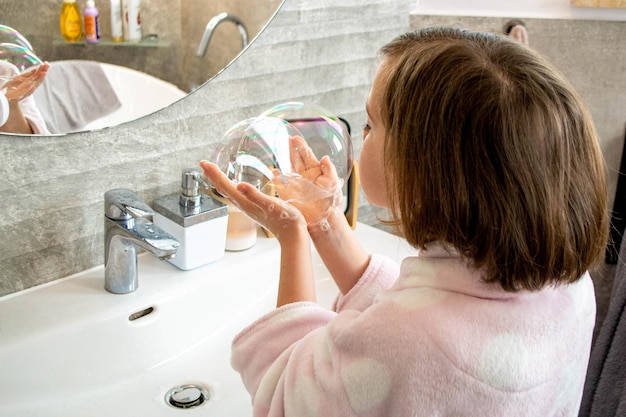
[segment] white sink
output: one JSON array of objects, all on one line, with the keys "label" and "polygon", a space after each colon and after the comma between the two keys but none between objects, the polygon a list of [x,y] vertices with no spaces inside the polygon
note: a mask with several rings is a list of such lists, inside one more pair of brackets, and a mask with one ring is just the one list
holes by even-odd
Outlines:
[{"label": "white sink", "polygon": [[[0,298],[0,416],[80,417],[245,416],[251,416],[250,399],[237,374],[230,367],[230,343],[236,333],[275,305],[279,266],[279,248],[276,240],[260,236],[254,248],[241,252],[227,252],[221,261],[190,271],[182,271],[165,261],[160,261],[147,254],[139,258],[139,290],[127,295],[113,295],[104,290],[104,270],[99,267],[47,284]],[[403,240],[374,228],[359,223],[356,233],[368,252],[377,252],[399,259],[413,252]],[[182,410],[167,405],[164,398],[172,387],[195,383],[209,390],[210,398],[198,407]],[[319,303],[329,307],[338,293],[334,283],[314,252]],[[149,314],[130,321],[131,315],[142,312]]]}]

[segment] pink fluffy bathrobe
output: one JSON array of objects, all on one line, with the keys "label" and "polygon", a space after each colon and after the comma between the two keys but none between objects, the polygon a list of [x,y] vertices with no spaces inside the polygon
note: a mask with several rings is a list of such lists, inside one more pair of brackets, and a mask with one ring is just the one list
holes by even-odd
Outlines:
[{"label": "pink fluffy bathrobe", "polygon": [[240,333],[233,342],[232,365],[241,375],[246,388],[251,393],[255,416],[331,417],[364,416],[509,416],[577,416],[589,355],[595,316],[594,287],[588,274],[574,284],[546,288],[542,291],[510,293],[481,281],[478,272],[469,269],[462,258],[435,245],[416,256],[405,259],[400,268],[390,259],[374,255],[361,279],[348,294],[339,297],[332,312],[312,302],[301,302],[283,306],[262,317]]}]

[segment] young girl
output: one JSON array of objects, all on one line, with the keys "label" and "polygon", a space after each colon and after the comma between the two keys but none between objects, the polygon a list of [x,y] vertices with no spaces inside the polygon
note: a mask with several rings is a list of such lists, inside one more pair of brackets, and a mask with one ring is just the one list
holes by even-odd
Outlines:
[{"label": "young girl", "polygon": [[[405,259],[399,268],[388,258],[364,253],[339,209],[301,204],[286,189],[280,200],[264,195],[248,184],[233,185],[213,164],[200,163],[217,189],[277,236],[282,249],[278,308],[249,326],[233,341],[232,362],[252,397],[255,416],[577,416],[594,327],[595,306],[593,286],[587,270],[603,254],[608,230],[605,173],[597,137],[589,114],[571,86],[543,58],[519,43],[504,37],[449,28],[432,28],[402,35],[381,49],[382,58],[366,105],[368,117],[359,164],[363,190],[371,203],[389,208],[407,241],[420,250],[418,256]],[[315,303],[309,243],[311,238],[341,291],[332,312]],[[295,137],[292,157],[304,177],[332,192],[338,181],[328,157],[318,161]],[[317,220],[321,210],[327,218],[322,228]]]},{"label": "young girl", "polygon": [[19,74],[18,68],[9,62],[0,60],[0,87],[2,91],[0,93],[4,95],[7,101],[9,114],[7,120],[0,127],[0,133],[33,134],[50,134],[32,95],[37,88],[43,82],[50,65],[46,62],[34,69],[25,73]]}]

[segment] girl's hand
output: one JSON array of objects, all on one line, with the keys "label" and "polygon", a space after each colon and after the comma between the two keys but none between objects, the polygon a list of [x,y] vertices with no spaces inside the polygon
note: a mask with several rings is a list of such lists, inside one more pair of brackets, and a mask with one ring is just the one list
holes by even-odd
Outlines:
[{"label": "girl's hand", "polygon": [[309,225],[317,223],[327,218],[331,211],[342,206],[343,197],[342,190],[342,182],[338,177],[336,170],[329,157],[325,156],[318,160],[311,149],[302,137],[297,136],[289,138],[290,156],[293,173],[289,174],[281,174],[279,170],[274,170],[275,177],[272,183],[278,196],[298,209],[302,214]]},{"label": "girl's hand", "polygon": [[226,175],[214,164],[207,161],[201,161],[200,164],[205,174],[219,193],[234,204],[256,222],[264,227],[274,234],[281,243],[289,239],[293,235],[306,229],[306,223],[301,213],[292,205],[275,197],[269,196],[263,193],[250,184],[246,183],[240,183],[236,185],[228,179]]},{"label": "girl's hand", "polygon": [[304,301],[315,301],[315,289],[309,237],[304,219],[299,211],[289,204],[277,198],[264,194],[248,183],[233,184],[216,165],[206,161],[200,161],[205,174],[215,187],[218,192],[238,207],[254,220],[272,232],[278,240],[281,246],[280,276],[276,307],[295,302]]},{"label": "girl's hand", "polygon": [[29,96],[39,87],[44,80],[50,65],[45,61],[44,63],[34,68],[13,76],[10,80],[6,82],[2,88],[5,90],[5,95],[9,101],[20,101]]}]

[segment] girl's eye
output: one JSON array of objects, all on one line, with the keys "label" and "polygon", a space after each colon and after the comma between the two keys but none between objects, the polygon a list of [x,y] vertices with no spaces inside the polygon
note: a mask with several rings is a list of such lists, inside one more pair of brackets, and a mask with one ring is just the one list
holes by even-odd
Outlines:
[{"label": "girl's eye", "polygon": [[364,141],[365,140],[367,136],[371,129],[370,125],[366,123],[366,124],[363,125],[363,131],[362,135]]}]

